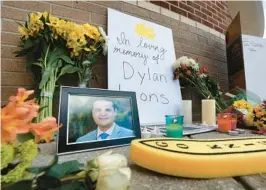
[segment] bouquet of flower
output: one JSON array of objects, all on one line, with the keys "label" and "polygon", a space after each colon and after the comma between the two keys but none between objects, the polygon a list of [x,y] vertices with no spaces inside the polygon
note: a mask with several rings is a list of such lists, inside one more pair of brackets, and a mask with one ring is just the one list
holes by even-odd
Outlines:
[{"label": "bouquet of flower", "polygon": [[246,119],[253,110],[253,108],[252,104],[249,103],[243,99],[239,99],[241,100],[235,100],[232,105],[228,107],[227,112],[231,113],[235,113],[237,116],[237,120],[238,124],[244,124],[248,126],[252,126],[253,124],[253,122],[250,123],[250,121]]},{"label": "bouquet of flower", "polygon": [[96,27],[86,24],[81,25],[55,17],[47,12],[41,13],[32,13],[29,15],[29,19],[24,25],[20,25],[18,29],[21,35],[21,51],[18,52],[17,56],[27,56],[27,61],[30,66],[39,66],[41,74],[34,72],[37,81],[39,81],[38,86],[40,93],[39,103],[43,110],[37,118],[37,122],[41,121],[44,117],[52,116],[52,101],[56,83],[59,78],[65,74],[78,72],[80,83],[87,82],[92,78],[92,74],[91,70],[98,54],[104,50],[106,50],[106,36],[102,30],[103,36]]},{"label": "bouquet of flower", "polygon": [[244,124],[247,126],[253,126],[257,128],[259,130],[255,133],[260,133],[262,134],[266,132],[266,101],[264,101],[253,107],[251,103],[248,102],[244,99],[240,99],[242,100],[238,100],[234,101],[233,105],[228,108],[228,112],[235,113],[237,114],[238,118],[238,123],[240,124]]},{"label": "bouquet of flower", "polygon": [[257,127],[258,130],[260,130],[256,133],[262,133],[260,134],[266,133],[266,101],[263,101],[263,102],[254,107],[254,108],[250,113],[249,111],[248,115],[247,115],[245,120],[246,120],[248,124],[251,124],[251,122],[253,126]]},{"label": "bouquet of flower", "polygon": [[[57,131],[60,126],[58,126],[55,118],[51,117],[45,118],[39,123],[31,123],[32,119],[38,116],[39,106],[35,103],[35,99],[26,100],[34,91],[32,90],[28,91],[19,87],[17,96],[12,96],[9,98],[9,102],[1,111],[1,144],[2,142],[1,151],[1,181],[5,183],[13,182],[17,181],[21,179],[30,177],[30,174],[25,171],[30,165],[32,160],[34,159],[38,152],[36,143],[43,141],[48,142],[52,139],[54,132]],[[35,141],[31,139],[35,137]]]},{"label": "bouquet of flower", "polygon": [[218,112],[221,112],[227,108],[226,104],[222,101],[221,95],[220,88],[217,82],[208,75],[208,69],[204,66],[200,68],[198,63],[193,59],[183,56],[176,60],[172,66],[174,74],[174,79],[179,79],[181,85],[185,85],[194,87],[203,98],[210,99],[215,99],[216,101],[216,108]]}]

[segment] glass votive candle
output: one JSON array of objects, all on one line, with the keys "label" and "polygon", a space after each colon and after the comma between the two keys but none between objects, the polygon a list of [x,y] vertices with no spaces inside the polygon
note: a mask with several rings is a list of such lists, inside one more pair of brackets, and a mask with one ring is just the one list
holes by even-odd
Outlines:
[{"label": "glass votive candle", "polygon": [[221,113],[217,115],[218,131],[221,132],[227,132],[233,130],[237,129],[236,128],[236,125],[237,121],[236,114],[228,113]]},{"label": "glass votive candle", "polygon": [[167,115],[165,116],[166,120],[166,136],[169,137],[178,138],[182,138],[183,136],[183,122],[184,116],[172,115]]}]

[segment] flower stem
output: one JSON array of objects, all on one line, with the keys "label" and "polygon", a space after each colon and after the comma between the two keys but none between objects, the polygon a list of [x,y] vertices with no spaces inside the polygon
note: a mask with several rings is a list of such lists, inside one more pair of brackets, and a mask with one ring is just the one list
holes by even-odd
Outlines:
[{"label": "flower stem", "polygon": [[79,176],[75,175],[73,176],[69,176],[65,177],[60,180],[62,182],[68,181],[75,180],[83,179],[85,177],[83,176]]}]

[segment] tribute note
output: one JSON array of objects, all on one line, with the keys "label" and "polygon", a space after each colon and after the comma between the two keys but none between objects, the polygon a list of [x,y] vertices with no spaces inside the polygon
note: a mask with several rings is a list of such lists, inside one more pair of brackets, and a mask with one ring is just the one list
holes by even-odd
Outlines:
[{"label": "tribute note", "polygon": [[108,9],[108,34],[109,38],[108,55],[108,88],[113,90],[136,91],[140,121],[141,124],[164,124],[164,116],[167,114],[178,114],[181,101],[181,96],[179,82],[173,80],[172,65],[176,58],[174,49],[172,33],[171,29],[128,15],[119,12],[112,9]]}]

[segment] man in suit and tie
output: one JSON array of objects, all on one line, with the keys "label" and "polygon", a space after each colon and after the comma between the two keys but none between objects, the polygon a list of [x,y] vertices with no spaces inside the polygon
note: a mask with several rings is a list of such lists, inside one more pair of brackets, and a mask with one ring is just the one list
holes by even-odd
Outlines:
[{"label": "man in suit and tie", "polygon": [[103,99],[99,99],[94,102],[92,111],[92,115],[94,120],[97,125],[97,129],[86,134],[86,135],[79,137],[76,141],[76,142],[80,142],[96,140],[114,139],[116,138],[134,136],[134,135],[133,131],[117,125],[114,121],[117,114],[117,110],[114,104],[111,100]]}]

